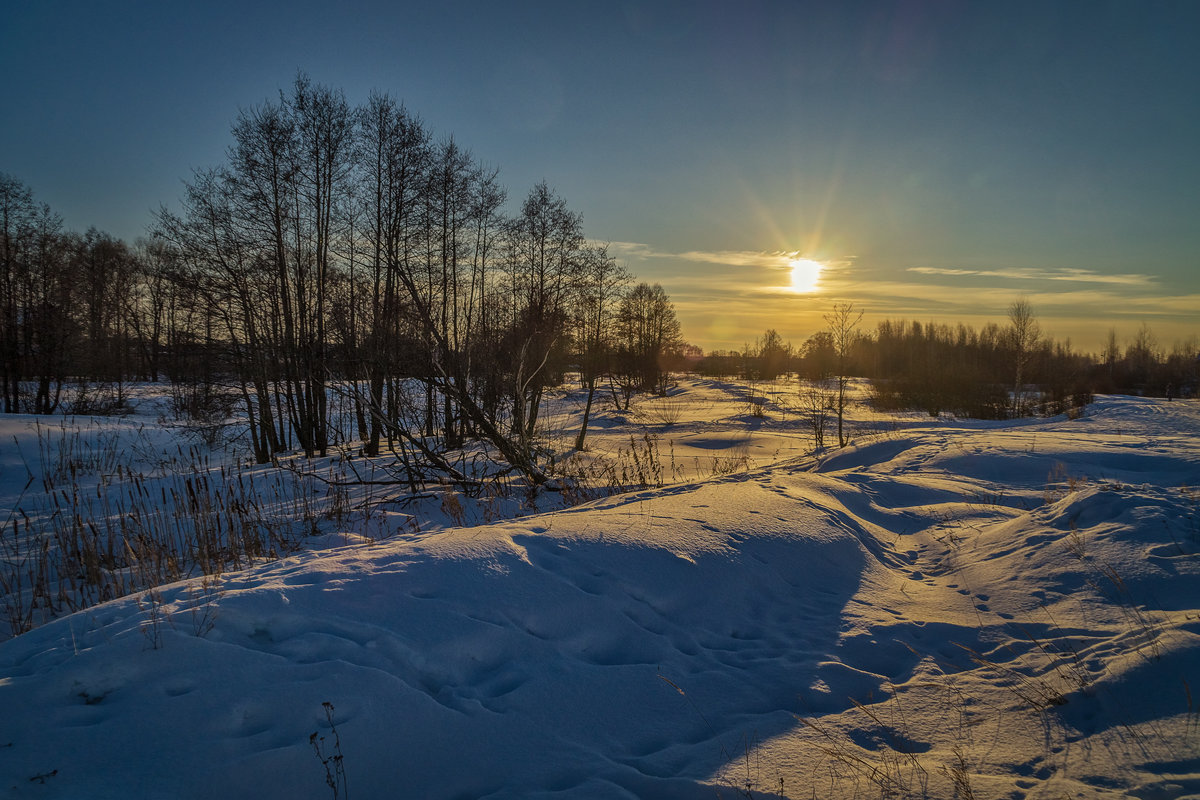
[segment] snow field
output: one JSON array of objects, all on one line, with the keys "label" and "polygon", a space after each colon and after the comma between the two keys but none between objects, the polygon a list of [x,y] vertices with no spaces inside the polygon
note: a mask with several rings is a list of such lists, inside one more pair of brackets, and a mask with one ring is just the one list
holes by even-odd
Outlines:
[{"label": "snow field", "polygon": [[[745,446],[747,470],[726,476],[706,465],[684,481],[511,521],[444,529],[301,554],[202,582],[199,578],[85,609],[0,644],[0,791],[14,797],[330,797],[310,733],[334,740],[321,703],[330,701],[345,769],[344,797],[967,797],[1187,797],[1200,793],[1200,468],[1200,406],[1104,397],[1083,418],[995,423],[896,416],[885,424],[858,409],[856,445],[814,457],[788,448],[804,431],[773,405],[763,419],[721,400],[726,384],[684,383],[677,417],[649,425],[685,464]],[[589,458],[620,448],[630,429],[608,411]]]}]

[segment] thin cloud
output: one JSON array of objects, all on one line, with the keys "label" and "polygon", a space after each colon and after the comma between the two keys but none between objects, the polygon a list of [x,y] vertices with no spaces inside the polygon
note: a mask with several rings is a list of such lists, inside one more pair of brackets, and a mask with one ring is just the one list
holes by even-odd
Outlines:
[{"label": "thin cloud", "polygon": [[1069,282],[1107,284],[1150,287],[1156,283],[1154,276],[1134,273],[1103,274],[1090,270],[1068,268],[1053,270],[1026,268],[1012,268],[983,270],[927,267],[910,267],[906,271],[926,275],[961,277],[991,277],[1012,280],[1062,281]]},{"label": "thin cloud", "polygon": [[785,252],[738,251],[689,251],[684,253],[674,254],[669,257],[685,260],[733,266],[748,266],[786,268],[791,268],[791,261],[799,256],[799,251]]},{"label": "thin cloud", "polygon": [[660,257],[650,246],[642,243],[616,241],[604,242],[592,241],[592,245],[602,245],[607,247],[610,255],[627,258],[647,258]]},{"label": "thin cloud", "polygon": [[670,259],[733,266],[750,266],[770,268],[790,268],[792,260],[802,255],[798,251],[688,251],[679,253],[658,251],[646,244],[633,242],[608,242],[607,246],[612,254],[629,258],[656,259]]}]

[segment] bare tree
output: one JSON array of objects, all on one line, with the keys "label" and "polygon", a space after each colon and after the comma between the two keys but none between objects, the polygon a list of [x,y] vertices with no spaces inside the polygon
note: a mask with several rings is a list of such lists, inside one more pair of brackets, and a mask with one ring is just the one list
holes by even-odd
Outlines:
[{"label": "bare tree", "polygon": [[808,379],[815,381],[823,380],[832,376],[836,367],[837,359],[830,331],[821,330],[814,333],[806,340],[801,349],[802,368],[805,375]]},{"label": "bare tree", "polygon": [[526,450],[534,432],[543,393],[556,367],[560,373],[568,349],[566,340],[571,296],[583,270],[585,242],[581,215],[568,209],[565,201],[543,182],[533,187],[510,226],[508,254],[508,300],[509,304],[508,357],[511,368],[509,388],[511,394],[513,432]]},{"label": "bare tree", "polygon": [[664,362],[668,355],[681,347],[682,341],[673,303],[660,284],[639,283],[622,300],[617,321],[618,337],[618,367],[626,383],[624,406],[628,408],[631,392],[637,390],[665,394],[667,372],[664,368]]},{"label": "bare tree", "polygon": [[174,286],[170,278],[173,267],[173,253],[162,241],[139,239],[135,244],[135,262],[137,281],[133,292],[125,299],[125,312],[130,321],[138,356],[137,373],[143,381],[159,382],[161,375],[168,308]]},{"label": "bare tree", "polygon": [[296,79],[291,97],[285,99],[285,108],[294,121],[294,138],[290,144],[298,202],[295,212],[296,252],[292,260],[296,271],[299,379],[297,383],[297,436],[307,455],[325,455],[329,442],[326,381],[328,371],[326,330],[333,243],[342,231],[338,200],[344,197],[350,170],[353,121],[349,106],[340,90],[314,84],[302,73]]},{"label": "bare tree", "polygon": [[22,350],[28,375],[36,378],[33,412],[40,414],[50,414],[57,410],[81,333],[73,308],[76,304],[76,284],[70,272],[66,238],[62,233],[62,219],[43,203],[33,219],[29,288],[26,294],[28,305],[28,328],[23,338]]},{"label": "bare tree", "polygon": [[1012,414],[1015,418],[1023,413],[1024,405],[1024,383],[1028,375],[1028,368],[1036,351],[1041,335],[1040,326],[1034,314],[1032,306],[1027,299],[1023,298],[1011,303],[1008,313],[1010,324],[1008,331],[1009,342],[1013,353],[1015,374],[1012,403]]},{"label": "bare tree", "polygon": [[[91,227],[82,237],[72,235],[70,268],[76,282],[84,339],[83,351],[79,355],[88,366],[77,370],[79,393],[76,402],[80,410],[98,411],[108,408],[118,408],[124,405],[124,380],[129,370],[128,360],[129,334],[128,299],[135,293],[136,267],[133,256],[125,243]],[[108,396],[101,398],[93,397],[87,384],[87,375],[96,379]]]},{"label": "bare tree", "polygon": [[1106,377],[1106,391],[1112,391],[1116,382],[1116,369],[1121,357],[1121,350],[1117,340],[1116,329],[1110,328],[1107,335],[1104,349],[1102,354]]},{"label": "bare tree", "polygon": [[838,437],[839,447],[845,447],[848,442],[844,429],[844,412],[848,404],[847,393],[849,381],[849,363],[850,351],[857,337],[856,329],[863,316],[863,311],[854,309],[852,302],[835,304],[833,311],[824,317],[827,323],[830,340],[836,359],[835,391],[834,406],[837,417]]},{"label": "bare tree", "polygon": [[1148,324],[1143,321],[1133,339],[1127,347],[1125,356],[1129,379],[1138,392],[1149,393],[1154,374],[1161,359],[1158,343]]},{"label": "bare tree", "polygon": [[575,303],[574,319],[576,348],[582,385],[587,393],[582,421],[575,443],[576,450],[583,450],[598,379],[607,372],[611,361],[616,332],[615,327],[617,306],[624,288],[631,279],[630,273],[609,256],[605,246],[592,247],[585,253],[584,266]]},{"label": "bare tree", "polygon": [[168,375],[188,410],[203,410],[211,398],[216,369],[213,358],[222,350],[247,414],[252,449],[257,463],[268,463],[274,454],[287,448],[283,375],[288,371],[281,355],[283,351],[277,272],[265,253],[260,237],[239,216],[239,204],[245,202],[244,185],[235,176],[224,170],[201,170],[185,186],[182,214],[160,210],[153,235],[170,252],[170,279],[176,286],[167,312],[170,361]]},{"label": "bare tree", "polygon": [[784,341],[775,329],[768,329],[756,342],[753,349],[757,368],[755,371],[758,378],[765,380],[774,380],[789,370],[793,350],[790,343]]},{"label": "bare tree", "polygon": [[814,441],[814,449],[824,448],[830,415],[835,409],[834,394],[822,380],[803,381],[799,389],[800,411],[802,417],[808,425],[813,435]]},{"label": "bare tree", "polygon": [[0,392],[3,396],[4,412],[17,414],[21,409],[21,382],[23,377],[22,338],[22,324],[25,288],[28,282],[28,262],[30,254],[35,208],[31,190],[14,177],[0,172],[0,316]]},{"label": "bare tree", "polygon": [[[79,351],[82,341],[77,310],[81,287],[71,274],[70,239],[62,230],[62,219],[46,205],[34,203],[32,192],[12,176],[0,173],[0,390],[4,411],[14,414],[29,410],[46,415],[58,409],[63,386],[69,370],[91,367]],[[35,386],[32,406],[23,399],[23,381],[32,380]]]},{"label": "bare tree", "polygon": [[399,423],[401,389],[395,378],[402,370],[404,343],[415,338],[406,330],[410,301],[401,273],[411,275],[421,232],[420,202],[424,192],[431,155],[429,137],[420,121],[409,114],[404,107],[386,95],[374,93],[358,116],[359,135],[357,159],[360,170],[359,187],[365,212],[366,267],[368,275],[367,296],[369,300],[368,329],[363,346],[367,377],[368,402],[376,411],[371,414],[365,451],[369,455],[377,455],[385,422],[394,427]]},{"label": "bare tree", "polygon": [[446,344],[446,350],[436,355],[443,360],[444,381],[456,383],[457,392],[441,392],[441,410],[434,408],[435,394],[431,383],[426,396],[426,421],[427,435],[433,436],[438,418],[446,448],[455,449],[462,445],[461,415],[456,408],[455,396],[468,391],[471,381],[471,364],[467,344],[474,336],[476,294],[471,289],[471,248],[469,238],[473,231],[470,218],[477,209],[473,202],[474,190],[481,171],[471,154],[449,138],[434,148],[425,196],[427,222],[424,299]]}]

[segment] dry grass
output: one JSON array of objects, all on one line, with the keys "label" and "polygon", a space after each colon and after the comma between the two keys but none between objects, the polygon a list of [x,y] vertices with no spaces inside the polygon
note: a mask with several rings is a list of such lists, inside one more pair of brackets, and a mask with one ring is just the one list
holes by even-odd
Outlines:
[{"label": "dry grass", "polygon": [[118,437],[99,437],[89,445],[63,427],[54,443],[41,436],[43,494],[22,497],[0,529],[0,608],[11,635],[16,636],[60,614],[74,612],[117,597],[140,593],[150,609],[147,591],[195,575],[217,575],[298,551],[305,537],[320,532],[322,520],[339,520],[348,513],[347,499],[328,487],[318,488],[296,472],[266,467],[223,466],[215,468],[199,453],[163,462],[161,474],[150,476],[129,469],[127,448]]}]

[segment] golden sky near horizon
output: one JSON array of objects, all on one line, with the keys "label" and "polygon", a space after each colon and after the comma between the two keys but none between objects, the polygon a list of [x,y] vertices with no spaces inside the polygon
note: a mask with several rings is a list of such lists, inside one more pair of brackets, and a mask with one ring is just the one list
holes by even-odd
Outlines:
[{"label": "golden sky near horizon", "polygon": [[1200,294],[1169,294],[1153,276],[1134,273],[1104,273],[1082,270],[908,268],[889,280],[852,257],[818,259],[798,251],[739,251],[659,253],[646,246],[629,243],[609,243],[610,251],[631,267],[640,280],[659,280],[675,303],[685,339],[705,350],[740,350],[770,328],[797,346],[813,333],[825,327],[824,317],[836,303],[849,302],[865,312],[862,327],[869,331],[883,318],[968,325],[978,330],[989,323],[1005,325],[1010,304],[1021,298],[1030,301],[1045,333],[1060,341],[1069,340],[1076,351],[1098,352],[1112,329],[1122,343],[1132,340],[1143,324],[1148,326],[1162,349],[1200,337]]}]

